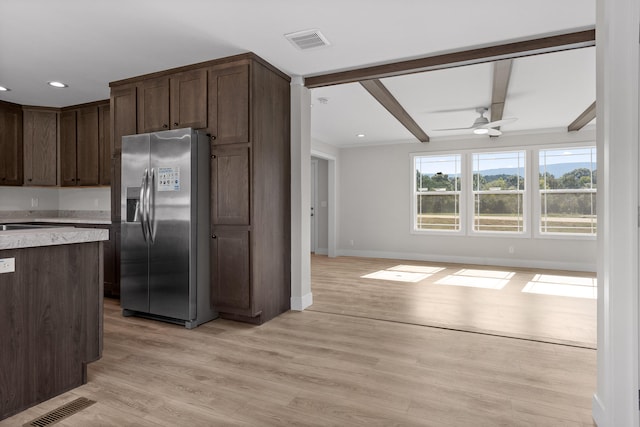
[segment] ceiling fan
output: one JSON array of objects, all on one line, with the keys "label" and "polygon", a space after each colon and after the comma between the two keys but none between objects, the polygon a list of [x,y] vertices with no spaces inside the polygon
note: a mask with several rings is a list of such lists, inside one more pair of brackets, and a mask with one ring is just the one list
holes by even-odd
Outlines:
[{"label": "ceiling fan", "polygon": [[491,122],[483,115],[489,110],[485,107],[479,107],[474,110],[481,115],[477,117],[471,127],[458,128],[434,129],[434,131],[466,130],[473,130],[473,133],[478,134],[487,134],[490,136],[499,136],[503,133],[496,128],[515,121],[518,119],[516,118],[508,118]]}]

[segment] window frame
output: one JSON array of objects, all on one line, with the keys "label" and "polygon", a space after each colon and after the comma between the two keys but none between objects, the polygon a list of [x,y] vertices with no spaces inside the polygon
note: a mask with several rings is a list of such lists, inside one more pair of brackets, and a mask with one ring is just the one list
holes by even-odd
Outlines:
[{"label": "window frame", "polygon": [[[555,142],[547,144],[534,144],[526,147],[522,145],[505,146],[499,151],[495,147],[469,148],[464,148],[457,150],[441,150],[413,152],[409,153],[410,171],[410,193],[409,232],[414,235],[439,235],[473,237],[501,237],[511,239],[527,238],[544,239],[577,240],[597,240],[597,230],[595,235],[587,235],[575,233],[541,233],[540,228],[542,219],[541,210],[542,199],[539,187],[539,155],[541,150],[552,150],[584,148],[597,148],[594,140],[586,139],[581,141]],[[473,231],[473,225],[475,208],[473,186],[473,154],[496,152],[495,153],[525,151],[525,188],[523,198],[523,220],[524,232],[488,231]],[[415,157],[442,156],[461,155],[460,206],[460,230],[419,230],[415,228],[417,207],[415,164]],[[597,194],[597,186],[594,193]],[[598,216],[596,211],[596,222]],[[598,166],[596,162],[596,171]]]},{"label": "window frame", "polygon": [[[537,184],[534,199],[534,214],[533,233],[534,237],[539,239],[582,240],[597,240],[598,219],[598,215],[596,210],[596,234],[569,233],[549,232],[542,232],[542,192]],[[597,148],[595,141],[587,142],[560,144],[555,144],[548,146],[540,146],[535,149],[535,161],[534,166],[536,175],[536,182],[539,182],[539,169],[540,171],[539,156],[541,151],[546,150],[576,149],[587,148],[592,148],[596,150],[595,156],[596,164],[596,174],[598,169],[597,158]],[[597,196],[598,187],[587,192],[593,193],[596,198]]]},{"label": "window frame", "polygon": [[[465,208],[464,193],[464,154],[460,152],[446,152],[410,153],[410,161],[411,165],[410,170],[412,172],[411,179],[411,194],[410,198],[411,202],[410,217],[410,234],[415,234],[420,235],[424,234],[461,235],[465,235],[465,222],[463,213]],[[446,156],[460,156],[460,176],[459,180],[460,190],[456,192],[457,191],[432,192],[436,195],[458,194],[459,230],[434,229],[417,229],[417,197],[418,195],[416,173],[416,159],[420,157],[444,157]]]},{"label": "window frame", "polygon": [[[467,180],[470,185],[471,190],[467,194],[469,206],[471,206],[471,210],[467,212],[468,218],[468,235],[473,236],[510,237],[508,238],[531,237],[530,215],[528,207],[531,206],[530,197],[531,192],[529,183],[530,167],[530,161],[531,155],[530,150],[518,147],[506,147],[502,150],[489,149],[481,150],[472,150],[467,153],[468,159]],[[473,180],[474,176],[474,155],[479,154],[506,153],[515,153],[520,152],[524,153],[524,190],[503,190],[493,192],[486,189],[476,193]],[[522,231],[505,231],[475,230],[475,195],[478,193],[483,194],[522,194]]]}]

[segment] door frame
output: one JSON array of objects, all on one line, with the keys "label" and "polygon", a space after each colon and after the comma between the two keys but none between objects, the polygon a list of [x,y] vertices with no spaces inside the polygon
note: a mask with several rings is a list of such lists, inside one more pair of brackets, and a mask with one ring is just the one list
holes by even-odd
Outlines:
[{"label": "door frame", "polygon": [[317,219],[318,203],[318,160],[311,158],[310,165],[310,203],[313,216],[310,220],[311,221],[310,232],[310,252],[316,254],[318,247],[318,223]]}]

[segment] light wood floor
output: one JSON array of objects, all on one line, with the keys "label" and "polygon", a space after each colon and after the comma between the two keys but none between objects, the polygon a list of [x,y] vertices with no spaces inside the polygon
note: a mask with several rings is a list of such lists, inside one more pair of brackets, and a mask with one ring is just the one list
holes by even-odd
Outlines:
[{"label": "light wood floor", "polygon": [[[308,309],[323,312],[448,328],[586,347],[596,349],[597,315],[596,300],[522,292],[523,288],[538,275],[558,281],[576,282],[573,278],[586,279],[596,278],[593,273],[499,267],[475,266],[441,263],[349,257],[329,258],[325,256],[311,255],[313,305]],[[379,271],[391,274],[407,271],[434,273],[416,283],[374,279],[361,277]],[[507,284],[501,289],[487,289],[473,286],[484,284]],[[472,286],[455,286],[438,283],[465,283]]]},{"label": "light wood floor", "polygon": [[596,360],[594,350],[312,311],[288,312],[261,326],[253,326],[222,320],[215,320],[192,330],[169,324],[132,317],[122,318],[117,301],[107,300],[105,304],[104,358],[89,365],[89,383],[1,422],[0,426],[18,426],[79,396],[97,400],[96,404],[60,422],[60,426],[389,426],[593,426],[590,414],[591,397],[595,387]]}]

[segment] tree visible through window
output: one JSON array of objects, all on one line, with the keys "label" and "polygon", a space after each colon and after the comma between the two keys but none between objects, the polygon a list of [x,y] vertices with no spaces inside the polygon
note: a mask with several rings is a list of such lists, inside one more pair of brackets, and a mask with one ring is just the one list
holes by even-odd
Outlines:
[{"label": "tree visible through window", "polygon": [[461,156],[457,155],[429,156],[415,156],[414,170],[416,174],[414,195],[416,204],[414,230],[441,230],[456,231],[460,230],[460,190]]},{"label": "tree visible through window", "polygon": [[524,225],[525,159],[525,151],[516,151],[512,152],[486,153],[473,153],[473,184],[474,204],[473,231],[512,232],[524,232]]},{"label": "tree visible through window", "polygon": [[543,150],[539,151],[539,184],[541,201],[540,228],[541,233],[568,233],[596,235],[596,186],[597,182],[596,173],[596,147],[590,147],[582,148]]}]

